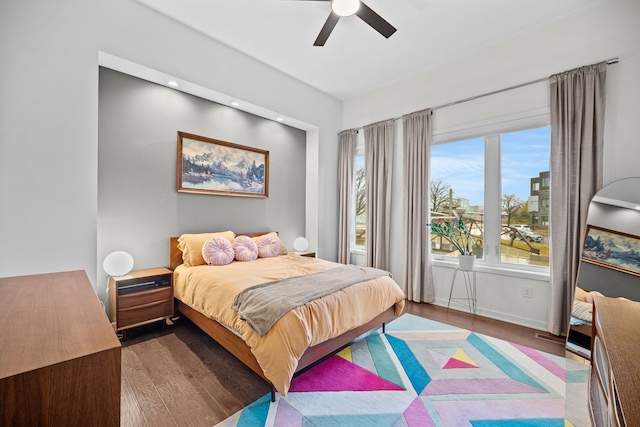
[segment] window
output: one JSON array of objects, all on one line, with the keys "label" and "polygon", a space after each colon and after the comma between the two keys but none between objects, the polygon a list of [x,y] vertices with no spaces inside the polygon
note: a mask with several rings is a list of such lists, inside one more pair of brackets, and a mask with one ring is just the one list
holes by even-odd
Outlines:
[{"label": "window", "polygon": [[[501,159],[501,184],[502,192],[501,209],[501,225],[502,229],[500,244],[501,262],[511,263],[549,266],[549,259],[548,226],[544,226],[535,220],[543,207],[548,213],[548,194],[550,159],[550,127],[545,127],[536,128],[501,134],[499,139]],[[532,178],[538,177],[542,183],[535,196],[527,193],[528,185]],[[513,228],[514,224],[523,224],[528,226],[531,231],[523,232],[514,232]],[[526,202],[529,197],[535,197],[539,200],[538,209],[534,211],[535,206],[529,206]]]},{"label": "window", "polygon": [[548,189],[550,185],[550,178],[548,177],[543,177],[542,180],[542,187]]},{"label": "window", "polygon": [[[468,229],[474,238],[473,252],[479,260],[483,255],[483,236],[484,180],[484,142],[483,138],[477,138],[433,146],[431,152],[430,212],[432,222],[453,222],[458,216],[462,216]],[[432,240],[432,248],[434,253],[438,253],[457,256],[449,242],[445,238],[438,237]]]},{"label": "window", "polygon": [[355,166],[354,189],[354,227],[351,248],[364,251],[366,239],[366,198],[364,154],[364,148],[361,144],[356,147]]},{"label": "window", "polygon": [[[487,265],[532,269],[549,266],[548,220],[549,216],[549,188],[550,128],[548,124],[548,112],[535,112],[529,115],[434,134],[431,155],[431,221],[445,222],[461,216],[474,239],[473,253]],[[457,252],[437,236],[432,235],[432,253],[438,258],[457,256]]]}]

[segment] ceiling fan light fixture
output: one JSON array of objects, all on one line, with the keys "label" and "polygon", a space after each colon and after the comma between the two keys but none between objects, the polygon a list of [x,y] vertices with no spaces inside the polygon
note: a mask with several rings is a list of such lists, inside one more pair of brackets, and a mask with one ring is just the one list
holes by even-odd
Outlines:
[{"label": "ceiling fan light fixture", "polygon": [[333,12],[340,16],[344,17],[353,15],[357,12],[360,6],[360,0],[331,0],[331,4]]}]

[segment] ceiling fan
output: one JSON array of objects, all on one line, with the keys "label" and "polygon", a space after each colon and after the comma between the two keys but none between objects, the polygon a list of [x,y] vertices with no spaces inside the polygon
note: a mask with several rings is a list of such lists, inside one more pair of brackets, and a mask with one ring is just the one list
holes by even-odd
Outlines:
[{"label": "ceiling fan", "polygon": [[335,27],[340,18],[350,16],[355,14],[357,16],[386,38],[388,38],[396,32],[396,28],[384,19],[360,0],[298,0],[301,1],[322,1],[331,2],[332,10],[330,14],[315,41],[313,46],[324,46],[329,36]]}]

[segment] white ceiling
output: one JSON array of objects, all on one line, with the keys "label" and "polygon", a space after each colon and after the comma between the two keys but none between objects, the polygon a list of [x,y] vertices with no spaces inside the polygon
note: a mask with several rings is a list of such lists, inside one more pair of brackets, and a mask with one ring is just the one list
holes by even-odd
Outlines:
[{"label": "white ceiling", "polygon": [[331,2],[300,0],[136,0],[239,51],[339,99],[344,100],[406,78],[434,66],[518,34],[585,10],[606,0],[365,0],[368,6],[397,28],[397,32],[387,40],[357,16],[341,18],[324,47],[314,47],[313,43],[331,10]]}]

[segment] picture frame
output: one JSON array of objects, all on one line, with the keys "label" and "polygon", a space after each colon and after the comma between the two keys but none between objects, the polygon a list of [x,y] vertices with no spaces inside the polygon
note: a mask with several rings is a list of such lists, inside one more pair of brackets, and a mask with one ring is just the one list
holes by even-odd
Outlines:
[{"label": "picture frame", "polygon": [[177,136],[177,153],[176,188],[178,192],[219,195],[267,198],[269,193],[269,151],[246,146],[184,132],[178,131]]},{"label": "picture frame", "polygon": [[603,228],[595,226],[589,225],[586,234],[581,256],[582,261],[640,277],[640,237],[629,234]]}]

